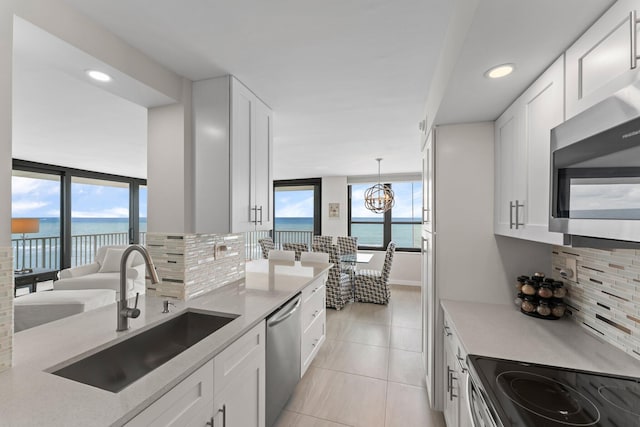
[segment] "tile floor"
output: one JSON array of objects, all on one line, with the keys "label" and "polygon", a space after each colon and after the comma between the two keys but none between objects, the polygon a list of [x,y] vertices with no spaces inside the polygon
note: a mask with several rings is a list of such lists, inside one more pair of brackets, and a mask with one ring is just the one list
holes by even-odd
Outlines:
[{"label": "tile floor", "polygon": [[441,412],[430,411],[424,381],[421,356],[421,317],[420,292],[418,288],[405,286],[393,286],[391,301],[388,306],[360,303],[352,303],[340,311],[327,308],[327,339],[313,363],[298,385],[284,412],[276,423],[276,427],[419,427],[445,427]]}]

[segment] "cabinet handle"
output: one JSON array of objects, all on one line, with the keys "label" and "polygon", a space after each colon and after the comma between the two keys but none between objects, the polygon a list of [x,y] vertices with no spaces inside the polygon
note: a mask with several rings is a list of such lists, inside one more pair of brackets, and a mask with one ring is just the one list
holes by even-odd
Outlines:
[{"label": "cabinet handle", "polygon": [[[252,207],[248,210],[250,210],[249,217],[249,222],[253,222],[251,223],[257,224],[257,205],[254,205],[254,207]],[[252,215],[251,214],[253,211],[253,220],[251,219]]]},{"label": "cabinet handle", "polygon": [[509,203],[509,207],[510,225],[510,229],[513,229],[514,224],[513,221],[513,210],[514,206],[513,201],[510,201]]},{"label": "cabinet handle", "polygon": [[263,208],[261,205],[258,209],[260,213],[260,217],[259,224],[262,225],[263,223]]},{"label": "cabinet handle", "polygon": [[315,311],[312,315],[312,317],[316,317],[318,315],[319,311],[320,310],[315,310]]},{"label": "cabinet handle", "polygon": [[226,427],[226,404],[223,404],[221,409],[218,410],[218,413],[222,412],[222,427]]},{"label": "cabinet handle", "polygon": [[523,203],[519,203],[519,202],[517,199],[515,202],[515,226],[516,230],[519,229],[519,226],[523,226],[525,225],[524,223],[520,223],[519,218],[519,208],[524,208],[524,201]]},{"label": "cabinet handle", "polygon": [[464,358],[463,358],[458,355],[456,355],[458,362],[463,374],[465,374],[466,373],[468,369],[463,365]]},{"label": "cabinet handle", "polygon": [[447,336],[452,336],[452,332],[451,334],[450,329],[448,326],[444,326],[444,334]]},{"label": "cabinet handle", "polygon": [[206,422],[206,426],[209,426],[214,427],[214,417],[211,417],[210,421]]},{"label": "cabinet handle", "polygon": [[637,53],[637,35],[636,30],[638,22],[636,9],[630,12],[630,54],[631,64],[630,68],[634,70],[637,66],[637,61],[640,57]]},{"label": "cabinet handle", "polygon": [[455,373],[455,370],[452,370],[448,365],[447,370],[448,368],[449,390],[449,395],[450,401],[453,401],[453,399],[458,397],[454,392],[453,382],[454,380],[458,381],[458,378],[452,375]]}]

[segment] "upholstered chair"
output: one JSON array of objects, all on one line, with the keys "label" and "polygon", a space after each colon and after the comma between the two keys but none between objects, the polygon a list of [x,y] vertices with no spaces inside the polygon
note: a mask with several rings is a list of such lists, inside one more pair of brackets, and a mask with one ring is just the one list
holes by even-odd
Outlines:
[{"label": "upholstered chair", "polygon": [[332,244],[313,244],[313,252],[329,253],[329,262],[335,265],[329,270],[326,285],[326,307],[333,308],[340,311],[352,298],[353,292],[352,283],[348,274],[341,272],[340,263],[338,253],[337,246]]},{"label": "upholstered chair", "polygon": [[387,248],[382,271],[372,270],[360,270],[355,273],[355,301],[366,302],[381,304],[388,304],[390,297],[389,277],[396,245],[394,242],[390,242]]},{"label": "upholstered chair", "polygon": [[259,239],[258,242],[261,248],[263,258],[268,260],[269,256],[269,251],[275,249],[275,245],[273,239],[269,237]]},{"label": "upholstered chair", "polygon": [[269,260],[278,261],[289,261],[293,262],[295,259],[295,253],[294,251],[282,250],[277,250],[273,249],[269,251]]},{"label": "upholstered chair", "polygon": [[337,236],[337,243],[339,255],[352,254],[357,254],[357,236]]},{"label": "upholstered chair", "polygon": [[307,244],[305,243],[282,243],[282,246],[283,250],[292,251],[296,252],[295,253],[295,259],[296,261],[300,261],[301,253],[304,252],[308,252],[309,248]]},{"label": "upholstered chair", "polygon": [[333,236],[313,236],[313,240],[312,243],[315,244],[320,244],[329,245],[333,244]]}]

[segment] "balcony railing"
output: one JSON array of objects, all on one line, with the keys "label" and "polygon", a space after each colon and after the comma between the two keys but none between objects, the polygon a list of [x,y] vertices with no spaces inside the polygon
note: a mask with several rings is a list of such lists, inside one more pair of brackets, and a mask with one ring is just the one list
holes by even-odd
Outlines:
[{"label": "balcony railing", "polygon": [[[12,239],[13,259],[14,269],[33,268],[60,269],[61,240],[59,236],[55,237],[41,237]],[[71,247],[71,267],[93,263],[98,248],[107,245],[129,245],[129,237],[127,232],[110,233],[79,235],[73,235]],[[146,232],[141,232],[139,238],[141,244],[146,244]]]}]

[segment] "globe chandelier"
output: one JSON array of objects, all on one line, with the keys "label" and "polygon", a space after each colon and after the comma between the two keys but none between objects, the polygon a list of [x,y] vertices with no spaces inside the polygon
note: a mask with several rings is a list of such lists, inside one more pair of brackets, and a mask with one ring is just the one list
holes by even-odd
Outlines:
[{"label": "globe chandelier", "polygon": [[378,166],[378,183],[365,190],[364,199],[365,207],[369,210],[376,213],[383,213],[391,209],[395,205],[394,193],[389,186],[381,184],[380,173],[380,163],[383,158],[377,158]]}]

